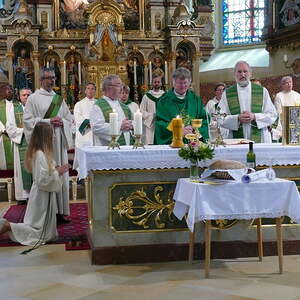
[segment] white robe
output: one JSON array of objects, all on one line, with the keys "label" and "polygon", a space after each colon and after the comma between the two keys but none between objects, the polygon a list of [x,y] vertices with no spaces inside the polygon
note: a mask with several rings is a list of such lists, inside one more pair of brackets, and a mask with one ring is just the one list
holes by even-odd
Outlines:
[{"label": "white robe", "polygon": [[[39,121],[47,122],[50,125],[50,119],[43,119],[52,101],[52,99],[55,94],[52,90],[50,93],[41,88],[34,93],[30,95],[27,101],[24,112],[24,133],[28,144],[34,127]],[[72,116],[64,100],[59,110],[57,116],[61,118],[63,122],[63,127],[53,127],[54,137],[54,158],[57,164],[61,166],[68,163],[68,159],[67,150],[71,148],[73,143],[72,138],[71,124],[72,120]],[[63,184],[61,190],[57,194],[58,214],[69,215],[70,211],[69,204],[69,174],[65,172],[62,178]]]},{"label": "white robe", "polygon": [[275,98],[274,100],[274,104],[279,115],[279,118],[277,127],[272,129],[272,136],[273,140],[279,140],[282,136],[282,126],[281,119],[282,107],[285,106],[291,106],[300,105],[300,94],[293,90],[289,92],[280,91],[282,92],[277,93]]},{"label": "white robe", "polygon": [[212,113],[216,113],[216,109],[215,106],[218,102],[219,104],[219,102],[216,98],[215,96],[214,98],[208,101],[205,107],[205,109],[209,114],[210,116]]},{"label": "white robe", "polygon": [[128,106],[130,110],[132,115],[132,119],[134,118],[134,114],[139,108],[138,104],[134,102],[131,102],[131,103],[126,106]]},{"label": "white robe", "polygon": [[23,200],[27,199],[29,195],[29,191],[28,190],[24,190],[23,186],[23,182],[21,164],[18,145],[21,143],[23,135],[24,135],[24,129],[22,128],[18,128],[16,124],[15,117],[14,108],[12,105],[9,112],[7,116],[7,121],[6,125],[7,129],[7,132],[10,138],[13,143],[14,168],[14,178],[15,196],[16,200]]},{"label": "white robe", "polygon": [[[261,113],[255,113],[256,123],[258,129],[261,129],[261,143],[272,143],[271,135],[268,129],[268,126],[272,125],[275,121],[277,117],[277,113],[275,108],[270,98],[268,91],[263,87],[263,104]],[[228,115],[223,119],[222,127],[229,129],[229,133],[228,138],[232,138],[232,132],[233,130],[237,131],[240,125],[238,118],[238,115],[231,115],[230,112],[225,91],[222,96],[219,106],[222,112],[224,112]],[[245,87],[241,87],[237,84],[237,89],[240,108],[241,113],[244,111],[251,111],[251,82]],[[243,132],[243,137],[246,139],[251,139],[251,124],[242,124]]]},{"label": "white robe", "polygon": [[[143,117],[145,128],[145,144],[153,144],[154,142],[155,121],[156,107],[156,103],[147,97],[146,93],[142,99],[142,101],[140,105],[140,109],[143,115]],[[153,91],[155,90],[150,90],[149,93],[155,97],[158,98],[162,96],[165,92],[166,91],[160,90],[157,92]]]},{"label": "white robe", "polygon": [[[6,124],[3,124],[0,120],[0,170],[6,170],[7,168],[6,159],[5,155],[4,144],[2,134],[5,130],[6,132]],[[12,101],[9,101],[5,99],[6,100],[1,100],[6,102],[6,117],[8,116],[11,109],[12,106],[13,108],[13,104]]]},{"label": "white robe", "polygon": [[[90,112],[90,122],[92,130],[96,140],[95,143],[97,145],[101,145],[103,146],[108,145],[111,140],[110,129],[111,128],[110,123],[106,123],[102,110],[100,109],[98,105],[94,104]],[[122,121],[126,118],[123,110],[118,100],[113,100],[106,96],[101,97],[106,100],[115,112],[118,113],[118,127],[121,128]],[[126,145],[130,145],[130,135],[128,131],[124,133],[123,131]],[[121,134],[121,129],[120,132]]]},{"label": "white robe", "polygon": [[79,128],[82,123],[85,119],[90,119],[90,112],[94,103],[95,103],[95,99],[90,99],[86,97],[85,98],[75,104],[74,109],[74,116],[76,128],[75,142],[75,146],[78,147],[86,146],[88,145],[92,146],[93,144],[93,133],[91,129],[92,128],[87,128],[85,134],[83,135],[79,132]]},{"label": "white robe", "polygon": [[24,245],[34,245],[40,238],[45,224],[45,235],[43,240],[43,244],[47,241],[55,239],[57,236],[56,217],[57,211],[56,193],[61,189],[62,182],[61,177],[54,167],[53,168],[50,173],[46,158],[43,152],[39,150],[36,152],[36,156],[33,163],[33,184],[31,189],[23,223],[10,223],[11,227],[10,238]]}]

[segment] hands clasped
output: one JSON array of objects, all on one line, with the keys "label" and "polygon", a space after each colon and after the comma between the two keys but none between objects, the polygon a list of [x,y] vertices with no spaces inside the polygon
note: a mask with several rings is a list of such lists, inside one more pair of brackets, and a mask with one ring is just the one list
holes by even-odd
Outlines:
[{"label": "hands clasped", "polygon": [[66,165],[58,166],[55,167],[57,171],[59,174],[59,175],[63,175],[65,173],[69,171],[69,166],[70,168],[69,164],[64,164]]},{"label": "hands clasped", "polygon": [[244,124],[250,123],[255,120],[255,114],[251,112],[245,111],[243,111],[238,117],[238,118],[241,124],[242,123],[246,123]]},{"label": "hands clasped", "polygon": [[63,122],[61,118],[59,117],[55,117],[50,119],[50,123],[55,127],[63,127]]},{"label": "hands clasped", "polygon": [[121,131],[129,131],[133,129],[132,121],[127,118],[126,118],[122,121],[121,128],[120,127]]}]

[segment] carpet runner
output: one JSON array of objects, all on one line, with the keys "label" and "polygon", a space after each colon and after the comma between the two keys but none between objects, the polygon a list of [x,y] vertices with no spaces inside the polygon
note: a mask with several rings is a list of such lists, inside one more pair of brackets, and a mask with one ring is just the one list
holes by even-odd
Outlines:
[{"label": "carpet runner", "polygon": [[[58,231],[59,237],[54,241],[48,244],[65,244],[66,250],[84,250],[91,249],[87,238],[88,222],[88,207],[87,203],[70,203],[70,214],[69,219],[71,219],[71,222],[67,224],[63,224],[58,226]],[[12,205],[5,214],[4,218],[11,222],[19,223],[23,221],[26,209],[26,205]],[[5,234],[0,236],[0,247],[14,246],[18,246],[21,244],[11,241],[8,236]]]}]

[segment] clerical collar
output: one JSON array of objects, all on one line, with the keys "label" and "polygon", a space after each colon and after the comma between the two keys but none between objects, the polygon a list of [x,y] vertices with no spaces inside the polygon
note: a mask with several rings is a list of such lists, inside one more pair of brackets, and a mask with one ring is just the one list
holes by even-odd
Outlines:
[{"label": "clerical collar", "polygon": [[184,99],[186,95],[186,93],[185,93],[182,95],[181,95],[177,93],[176,92],[174,89],[174,94],[175,94],[177,98],[182,99]]}]

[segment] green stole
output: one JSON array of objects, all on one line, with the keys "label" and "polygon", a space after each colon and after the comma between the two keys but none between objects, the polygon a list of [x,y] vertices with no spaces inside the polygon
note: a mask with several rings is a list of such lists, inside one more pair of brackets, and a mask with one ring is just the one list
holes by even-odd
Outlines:
[{"label": "green stole", "polygon": [[[113,110],[109,104],[105,99],[101,98],[101,99],[96,100],[95,104],[101,109],[106,123],[109,123],[109,113],[112,113],[113,111]],[[127,105],[124,104],[120,102],[119,103],[125,115],[125,117],[129,119],[130,120],[132,119],[132,115],[130,110]],[[124,134],[123,131],[122,133],[118,139],[118,143],[121,145],[126,145]],[[133,144],[133,139],[131,135],[130,138],[130,144]]]},{"label": "green stole", "polygon": [[79,129],[78,129],[81,134],[82,135],[84,135],[85,134],[87,129],[90,125],[90,121],[89,119],[85,119],[81,124],[79,127]]},{"label": "green stole", "polygon": [[172,133],[167,128],[169,124],[177,115],[181,115],[185,122],[185,126],[190,125],[191,119],[202,119],[202,127],[200,128],[200,132],[204,139],[204,140],[208,140],[208,134],[207,115],[200,97],[196,95],[193,91],[189,90],[187,92],[185,98],[181,99],[176,96],[172,89],[160,96],[160,101],[157,102],[156,107],[155,137],[154,144],[170,144],[172,140]]},{"label": "green stole", "polygon": [[131,99],[127,99],[127,101],[125,102],[121,102],[120,100],[120,103],[122,103],[126,105],[130,104],[131,102],[132,104],[132,100]]},{"label": "green stole", "polygon": [[151,94],[152,93],[147,92],[146,95],[149,99],[156,103],[157,103],[164,94],[163,93],[160,97],[156,97]]},{"label": "green stole", "polygon": [[[12,144],[10,139],[6,134],[2,134],[4,148],[6,163],[6,168],[9,169],[13,169],[14,166],[13,161],[13,151]],[[6,114],[6,101],[5,99],[0,101],[0,120],[6,128],[7,117]]]},{"label": "green stole", "polygon": [[[263,87],[262,86],[251,83],[251,113],[261,113],[263,104]],[[229,108],[231,115],[240,115],[240,108],[237,89],[237,85],[236,84],[226,89],[226,95]],[[261,141],[261,130],[256,127],[256,123],[252,121],[253,126],[251,128],[251,140],[260,143]],[[233,138],[243,138],[243,128],[241,123],[237,131],[233,131]]]},{"label": "green stole", "polygon": [[52,118],[56,117],[59,110],[63,101],[63,99],[60,95],[56,94],[55,94],[52,99],[52,101],[46,113],[45,114],[44,119]]},{"label": "green stole", "polygon": [[[26,171],[25,166],[24,168],[25,155],[28,145],[25,138],[24,134],[23,134],[21,139],[21,143],[15,145],[18,147],[20,160],[22,177],[23,183],[23,187],[26,191],[31,189],[32,181],[32,175]],[[22,104],[18,104],[14,105],[14,112],[16,124],[18,128],[23,128],[23,108]]]}]

